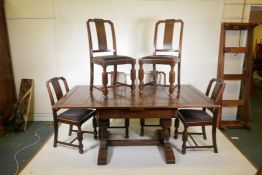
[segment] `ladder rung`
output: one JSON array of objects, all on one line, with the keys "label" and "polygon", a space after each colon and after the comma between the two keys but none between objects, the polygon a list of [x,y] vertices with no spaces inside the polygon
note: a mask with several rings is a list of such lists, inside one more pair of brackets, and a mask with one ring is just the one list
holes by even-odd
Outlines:
[{"label": "ladder rung", "polygon": [[224,23],[224,29],[227,30],[246,30],[250,28],[254,27],[258,24],[250,23]]},{"label": "ladder rung", "polygon": [[245,79],[245,75],[243,74],[224,74],[224,78],[222,79],[227,80],[244,80]]},{"label": "ladder rung", "polygon": [[223,120],[225,121],[221,121],[221,125],[220,127],[228,128],[229,129],[237,129],[246,128],[250,128],[250,127],[247,122],[246,124],[244,121],[236,120],[231,121],[227,121]]},{"label": "ladder rung", "polygon": [[233,106],[244,105],[244,100],[223,100],[222,102],[222,106]]},{"label": "ladder rung", "polygon": [[229,53],[247,53],[248,51],[247,47],[224,47],[224,52]]}]

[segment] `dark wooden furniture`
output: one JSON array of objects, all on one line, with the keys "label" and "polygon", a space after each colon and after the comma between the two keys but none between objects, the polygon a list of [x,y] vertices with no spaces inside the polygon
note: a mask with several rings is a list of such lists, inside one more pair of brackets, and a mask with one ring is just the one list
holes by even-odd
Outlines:
[{"label": "dark wooden furniture", "polygon": [[257,175],[261,175],[262,173],[262,166],[260,166],[256,174]]},{"label": "dark wooden furniture", "polygon": [[[107,99],[108,93],[108,88],[119,86],[127,86],[131,88],[132,93],[134,93],[135,87],[136,72],[135,69],[136,60],[130,57],[126,56],[118,55],[117,50],[115,34],[114,27],[113,23],[109,20],[97,19],[89,19],[87,22],[87,27],[89,43],[90,61],[90,89],[91,91],[95,88],[103,92],[105,100]],[[126,64],[129,64],[132,66],[131,71],[131,80],[133,84],[129,85],[125,83],[121,83],[116,81],[117,77],[117,66]],[[94,77],[94,64],[98,64],[98,65],[102,66],[103,70],[102,77],[102,82],[103,86],[100,87],[93,85]],[[112,66],[110,65],[114,66],[114,76],[113,85],[108,86],[108,79],[107,66]],[[109,48],[107,44],[109,40],[107,34],[111,34],[112,46],[114,48]],[[94,42],[95,38],[96,38],[98,43]],[[95,32],[91,32],[93,28]],[[92,28],[92,24],[95,25]],[[96,37],[93,34],[96,33]],[[110,29],[109,31],[105,29]],[[96,46],[97,43],[97,47]]]},{"label": "dark wooden furniture", "polygon": [[[204,94],[193,87],[189,85],[182,85],[179,92],[176,87],[173,97],[169,95],[169,89],[166,87],[157,87],[149,86],[145,87],[144,93],[141,97],[138,90],[134,96],[131,95],[129,88],[123,87],[110,88],[108,95],[108,100],[103,100],[102,95],[99,91],[95,90],[91,92],[89,86],[76,86],[72,89],[53,106],[54,111],[55,110],[63,108],[78,109],[95,108],[97,112],[101,141],[98,156],[98,164],[103,165],[107,164],[107,147],[119,145],[120,146],[135,145],[135,146],[142,145],[158,145],[163,147],[166,163],[175,163],[175,157],[173,153],[172,148],[169,142],[169,131],[171,124],[171,119],[175,116],[177,108],[204,107],[210,108],[211,107],[220,107]],[[109,140],[109,132],[107,132],[110,118],[123,118],[121,119],[130,118],[159,118],[162,129],[159,138],[151,140],[146,139],[138,140],[131,140],[127,139],[123,140]]]},{"label": "dark wooden furniture", "polygon": [[32,99],[34,84],[34,83],[33,79],[23,79],[22,78],[19,92],[18,101],[19,105],[22,106],[23,111],[24,115],[25,123],[23,127],[24,132],[26,130],[27,122],[28,120],[30,107]]},{"label": "dark wooden furniture", "polygon": [[[157,71],[155,72],[151,71],[153,72],[144,73],[147,74],[150,78],[152,74],[153,81],[157,82],[158,84],[162,84],[166,85],[166,73],[162,71]],[[160,127],[160,121],[156,124],[147,124],[145,119],[143,118],[141,118],[140,121],[140,127],[141,125],[140,131],[140,135],[143,136],[144,136],[144,128],[147,127]],[[148,78],[149,82],[148,80],[149,83],[150,81],[152,79]]]},{"label": "dark wooden furniture", "polygon": [[261,60],[262,60],[262,38],[259,43],[258,41],[256,44],[255,50],[256,54],[256,59]]},{"label": "dark wooden furniture", "polygon": [[[83,133],[90,133],[94,134],[95,139],[97,137],[97,133],[96,129],[97,125],[96,118],[96,111],[93,109],[69,109],[59,114],[56,113],[60,110],[58,109],[52,109],[53,114],[54,126],[54,147],[56,147],[57,143],[71,146],[76,147],[78,147],[80,155],[81,154],[83,153],[83,146],[82,141],[83,137]],[[56,101],[63,97],[64,93],[69,91],[68,85],[65,78],[61,77],[55,77],[46,82],[46,84],[48,91],[51,103],[51,105],[54,105]],[[69,143],[61,141],[58,140],[58,123],[63,123],[68,124],[70,125],[69,134],[70,136],[72,132],[73,131],[77,131],[77,137],[79,144],[73,144],[73,142],[77,139],[74,139]],[[82,131],[81,128],[82,124],[88,120],[93,117],[93,122],[94,132],[86,131]],[[73,126],[77,126],[77,130],[73,130]],[[62,82],[64,86],[59,85],[61,84]]]},{"label": "dark wooden furniture", "polygon": [[[177,138],[178,132],[179,123],[179,119],[181,120],[184,126],[183,136],[182,153],[185,154],[187,148],[214,148],[214,152],[216,153],[218,152],[217,148],[216,139],[216,128],[218,120],[218,116],[220,112],[220,108],[203,108],[202,110],[192,109],[182,109],[178,110],[178,118],[175,119],[175,129],[174,138]],[[209,83],[206,91],[206,95],[210,97],[216,104],[221,105],[222,98],[224,89],[225,88],[225,84],[222,80],[212,79]],[[203,134],[204,139],[206,139],[206,135],[205,128],[208,124],[212,126],[212,138],[213,144],[208,146],[199,146],[196,142],[191,135],[198,134],[196,135]],[[187,131],[189,126],[190,127],[192,126],[201,126],[202,128],[202,133],[190,133]],[[188,139],[188,135],[189,135],[195,144],[195,146],[187,146],[186,143]],[[212,118],[205,110],[209,110],[213,115]],[[211,93],[211,88],[213,89]]]},{"label": "dark wooden furniture", "polygon": [[16,94],[15,85],[12,67],[12,62],[10,53],[8,35],[7,30],[5,13],[4,4],[4,0],[0,0],[0,115],[3,118],[0,117],[0,135],[3,135],[4,131],[4,124],[12,114],[13,105],[15,104],[16,100]]},{"label": "dark wooden furniture", "polygon": [[32,100],[33,90],[33,79],[22,79],[21,82],[18,99],[14,106],[13,113],[9,120],[9,121],[13,121],[13,123],[15,131],[26,131],[26,128],[29,115],[30,105]]},{"label": "dark wooden furniture", "polygon": [[[256,42],[255,52],[254,59],[252,61],[252,76],[253,76],[255,72],[258,76],[262,77],[262,40],[259,41],[261,42]],[[254,83],[254,76],[251,82],[251,96],[253,95]]]},{"label": "dark wooden furniture", "polygon": [[[250,23],[222,23],[221,25],[220,42],[217,73],[217,78],[227,81],[241,81],[241,86],[240,99],[232,99],[222,100],[222,107],[242,107],[242,116],[239,117],[240,119],[228,121],[229,120],[218,119],[220,120],[219,127],[222,128],[250,128],[249,123],[251,116],[250,103],[250,99],[252,76],[252,59],[253,31],[256,24]],[[228,54],[243,54],[244,58],[244,62],[243,66],[242,73],[226,73],[224,68],[227,63],[226,59]],[[227,35],[228,31],[235,31],[240,33],[244,32],[248,33],[245,35],[247,40],[245,46],[240,46],[240,45],[232,47],[226,46]]]},{"label": "dark wooden furniture", "polygon": [[[139,73],[139,78],[140,82],[139,86],[140,92],[142,95],[144,86],[149,85],[157,86],[157,85],[161,86],[157,83],[155,79],[151,82],[147,83],[144,84],[144,74],[143,65],[146,64],[152,64],[153,66],[154,77],[156,77],[156,65],[159,64],[166,65],[170,65],[169,80],[169,85],[161,85],[162,86],[168,86],[169,88],[169,92],[171,95],[174,93],[175,85],[174,86],[175,80],[175,65],[178,64],[178,68],[177,81],[178,89],[180,86],[180,77],[181,61],[182,39],[184,22],[180,19],[168,19],[164,20],[160,20],[156,23],[155,27],[154,44],[154,49],[155,47],[154,54],[151,56],[147,56],[140,59],[139,60],[139,66],[140,64]],[[161,34],[160,30],[162,25],[164,25],[164,27],[163,42],[158,41],[159,39],[159,35]],[[178,38],[178,43],[174,43],[174,39]],[[178,30],[178,33],[174,32],[174,31]]]},{"label": "dark wooden furniture", "polygon": [[262,76],[261,74],[262,70],[262,41],[261,39],[260,43],[256,43],[255,51],[256,55],[255,53],[255,59],[253,59],[252,69],[252,73],[255,73],[253,72],[258,71],[258,75],[260,72],[260,76]]},{"label": "dark wooden furniture", "polygon": [[[116,78],[115,75],[114,77],[115,73],[113,70],[112,72],[108,72],[108,74],[110,77],[110,84],[112,85],[114,82],[115,80],[114,79],[115,77],[117,82],[126,83],[127,77],[126,79],[127,75],[123,72],[118,72],[118,70],[116,74],[117,74]],[[129,138],[129,119],[124,119],[124,125],[120,126],[122,125],[112,125],[110,121],[109,124],[108,128],[120,129],[123,128],[125,129],[125,138]]]}]

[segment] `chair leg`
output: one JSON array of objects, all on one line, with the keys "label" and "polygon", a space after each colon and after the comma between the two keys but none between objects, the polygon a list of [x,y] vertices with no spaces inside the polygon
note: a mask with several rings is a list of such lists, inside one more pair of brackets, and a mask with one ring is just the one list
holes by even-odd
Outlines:
[{"label": "chair leg", "polygon": [[140,64],[139,73],[139,81],[140,79],[139,87],[139,91],[141,95],[143,93],[143,89],[144,83],[143,82],[144,76],[143,63],[138,63]]},{"label": "chair leg", "polygon": [[103,66],[102,78],[103,88],[103,93],[105,101],[107,98],[108,100],[108,91],[107,86],[108,82],[108,78],[106,70],[106,66]]},{"label": "chair leg", "polygon": [[145,119],[143,118],[140,119],[140,123],[141,129],[140,136],[144,136],[144,131]]},{"label": "chair leg", "polygon": [[116,84],[117,76],[117,65],[114,65],[114,71],[113,76],[113,80],[112,84],[115,85]]},{"label": "chair leg", "polygon": [[174,138],[177,139],[178,138],[178,134],[179,122],[179,118],[176,118],[175,121],[174,125],[175,124]]},{"label": "chair leg", "polygon": [[69,128],[69,136],[71,136],[72,135],[73,125],[70,125]]},{"label": "chair leg", "polygon": [[186,152],[186,143],[188,139],[188,135],[187,128],[188,130],[187,126],[184,126],[184,129],[182,139],[183,142],[182,147],[182,154],[185,154]]},{"label": "chair leg", "polygon": [[180,89],[180,77],[181,73],[180,75],[181,69],[181,62],[179,62],[178,65],[178,82],[177,80],[178,86],[179,91]]},{"label": "chair leg", "polygon": [[129,138],[129,119],[125,119],[125,138]]},{"label": "chair leg", "polygon": [[53,147],[57,147],[58,133],[58,122],[56,121],[54,121],[54,142]]},{"label": "chair leg", "polygon": [[133,96],[135,93],[135,85],[136,75],[135,64],[132,64],[131,75],[131,82],[132,80],[131,88],[131,92]]},{"label": "chair leg", "polygon": [[156,68],[156,64],[153,64],[153,83],[156,84],[157,84],[157,75]]},{"label": "chair leg", "polygon": [[205,126],[202,126],[203,139],[204,137],[205,141],[207,139],[206,134]]},{"label": "chair leg", "polygon": [[94,139],[97,139],[97,121],[96,116],[93,116],[92,123],[93,121],[94,135]]},{"label": "chair leg", "polygon": [[93,91],[93,86],[94,72],[94,64],[92,63],[90,63],[90,91]]},{"label": "chair leg", "polygon": [[216,140],[216,126],[212,126],[212,139],[214,148],[214,152],[217,153],[218,153],[217,145]]},{"label": "chair leg", "polygon": [[81,128],[81,126],[78,126],[77,137],[79,143],[78,150],[79,148],[79,153],[82,154],[83,154],[83,146],[82,142],[83,138],[83,134]]},{"label": "chair leg", "polygon": [[169,75],[169,84],[170,82],[169,93],[171,95],[173,95],[174,91],[175,86],[174,88],[175,76],[174,65],[171,65],[171,69]]}]

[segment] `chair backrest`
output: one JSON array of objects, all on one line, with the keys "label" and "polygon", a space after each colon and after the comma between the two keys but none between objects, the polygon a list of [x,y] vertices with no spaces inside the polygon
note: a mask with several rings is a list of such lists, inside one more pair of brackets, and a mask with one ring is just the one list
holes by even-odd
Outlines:
[{"label": "chair backrest", "polygon": [[[90,58],[93,58],[95,53],[110,53],[114,55],[117,55],[116,43],[114,26],[112,22],[109,20],[100,19],[94,18],[96,19],[90,19],[86,22],[89,42]],[[108,40],[110,40],[111,38],[112,44],[112,48],[110,49],[109,47]],[[109,35],[111,32],[111,36]],[[106,35],[108,34],[109,36]]]},{"label": "chair backrest", "polygon": [[[209,83],[206,91],[206,95],[210,97],[216,104],[220,104],[221,106],[222,102],[222,98],[225,87],[225,84],[223,80],[221,80],[213,78],[214,79],[211,79]],[[211,108],[213,109],[209,109],[213,114],[217,108]]]},{"label": "chair backrest", "polygon": [[[51,105],[52,105],[62,97],[63,97],[64,93],[69,91],[68,85],[66,79],[63,77],[55,77],[51,79],[46,82],[46,84],[48,91],[51,103]],[[63,83],[63,86],[61,86],[61,83]]]},{"label": "chair backrest", "polygon": [[[167,19],[165,20],[160,20],[156,23],[155,28],[154,41],[155,55],[168,53],[174,53],[171,55],[175,55],[180,58],[181,58],[182,43],[183,31],[184,24],[182,20],[180,19]],[[161,30],[161,26],[165,27],[164,28],[164,30]],[[162,41],[162,42],[160,41],[161,39]]]}]

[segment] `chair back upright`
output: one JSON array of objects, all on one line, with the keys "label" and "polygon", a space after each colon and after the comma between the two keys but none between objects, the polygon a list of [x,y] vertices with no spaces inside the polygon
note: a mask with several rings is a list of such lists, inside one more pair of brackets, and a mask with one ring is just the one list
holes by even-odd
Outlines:
[{"label": "chair back upright", "polygon": [[[100,19],[94,18],[96,19],[90,19],[86,22],[87,26],[88,37],[89,41],[90,58],[91,60],[94,56],[94,54],[105,53],[112,53],[109,55],[117,55],[116,41],[115,36],[115,32],[113,22],[109,20]],[[112,47],[111,50],[108,46],[108,41],[110,38],[111,37],[112,43]],[[110,30],[111,32],[111,36],[110,36],[106,36],[110,34]]]},{"label": "chair back upright", "polygon": [[[214,79],[211,79],[209,83],[206,91],[206,95],[210,97],[215,103],[216,104],[222,105],[222,98],[225,87],[225,84],[223,80],[221,80],[213,78]],[[218,108],[208,108],[213,114],[217,112]]]},{"label": "chair back upright", "polygon": [[[46,85],[48,90],[49,98],[50,96],[51,105],[54,105],[60,98],[64,96],[65,93],[69,91],[69,89],[66,79],[63,77],[55,77],[51,79],[46,82]],[[61,82],[63,83],[63,87],[61,86]],[[63,90],[64,88],[64,92]]]},{"label": "chair back upright", "polygon": [[[168,19],[164,20],[160,20],[156,23],[155,27],[154,42],[154,46],[155,50],[154,55],[161,55],[167,53],[174,53],[171,55],[175,54],[178,58],[181,58],[182,43],[183,31],[184,24],[182,20],[180,19]],[[175,32],[178,28],[177,38],[178,36],[178,43],[174,43],[176,37]],[[163,33],[164,33],[163,38],[163,42],[158,41],[162,38],[158,35],[161,35]],[[161,31],[161,26],[164,25],[164,30],[163,32],[159,32]],[[174,44],[177,44],[177,46],[174,46]]]}]

